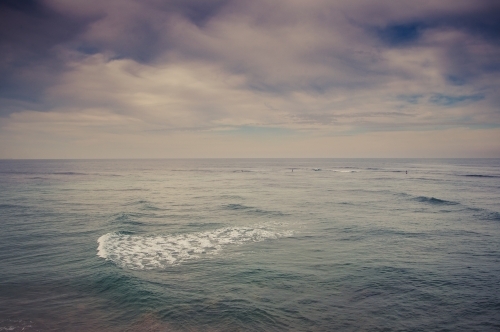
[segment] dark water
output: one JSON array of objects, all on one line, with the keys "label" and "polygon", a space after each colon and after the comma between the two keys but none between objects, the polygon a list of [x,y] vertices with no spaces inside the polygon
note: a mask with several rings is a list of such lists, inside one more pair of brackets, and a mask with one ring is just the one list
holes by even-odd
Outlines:
[{"label": "dark water", "polygon": [[500,160],[347,160],[267,160],[0,161],[0,331],[418,331],[500,331]]}]

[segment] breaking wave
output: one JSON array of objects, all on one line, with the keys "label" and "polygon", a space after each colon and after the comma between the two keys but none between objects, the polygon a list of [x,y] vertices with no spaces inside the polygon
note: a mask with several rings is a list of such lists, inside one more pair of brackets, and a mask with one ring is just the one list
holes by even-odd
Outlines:
[{"label": "breaking wave", "polygon": [[142,236],[126,234],[119,232],[104,234],[98,240],[97,256],[110,261],[121,267],[135,270],[152,269],[162,269],[169,265],[177,265],[189,260],[217,254],[229,245],[239,245],[249,242],[257,242],[270,239],[275,239],[292,235],[291,231],[278,231],[261,227],[226,227],[203,232],[180,234]]}]

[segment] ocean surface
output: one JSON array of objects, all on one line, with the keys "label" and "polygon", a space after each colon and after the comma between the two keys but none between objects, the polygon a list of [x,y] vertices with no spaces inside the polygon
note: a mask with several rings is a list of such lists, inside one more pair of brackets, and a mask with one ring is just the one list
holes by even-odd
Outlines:
[{"label": "ocean surface", "polygon": [[201,159],[194,160],[0,160],[0,331],[500,331],[500,159]]}]

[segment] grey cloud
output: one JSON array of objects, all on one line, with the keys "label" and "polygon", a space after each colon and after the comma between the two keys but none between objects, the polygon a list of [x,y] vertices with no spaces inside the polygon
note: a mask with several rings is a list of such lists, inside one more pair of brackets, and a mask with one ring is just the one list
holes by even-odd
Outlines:
[{"label": "grey cloud", "polygon": [[87,25],[85,32],[77,37],[70,46],[87,54],[104,53],[111,54],[113,58],[119,58],[132,59],[141,63],[152,63],[167,52],[177,47],[176,36],[172,32],[177,17],[184,19],[201,29],[211,19],[227,4],[230,0],[217,0],[211,1],[189,0],[182,1],[178,0],[163,1],[155,0],[138,1],[134,0],[110,1],[105,2],[90,0],[82,7],[82,2],[69,2],[61,3],[56,0],[51,2],[51,6],[56,10],[67,13],[73,17],[85,18],[95,16],[100,17]]},{"label": "grey cloud", "polygon": [[65,62],[60,57],[56,49],[57,45],[70,41],[83,30],[87,22],[80,20],[76,20],[63,16],[40,2],[31,0],[25,1],[0,1],[0,98],[7,100],[1,104],[0,115],[4,115],[17,110],[20,103],[14,100],[21,100],[32,103],[33,108],[37,109],[36,102],[41,100],[44,89],[56,78],[58,73],[64,70]]},{"label": "grey cloud", "polygon": [[[399,47],[412,48],[426,46],[431,46],[438,50],[442,50],[442,66],[440,70],[450,85],[464,85],[475,79],[482,74],[500,71],[500,30],[500,3],[496,1],[476,1],[473,6],[455,9],[451,2],[448,11],[426,12],[421,14],[417,13],[411,16],[396,17],[378,26],[366,26],[365,29],[380,40],[383,45],[390,48]],[[441,40],[432,42],[429,37],[444,31],[449,33],[453,31],[462,36],[445,41]]]},{"label": "grey cloud", "polygon": [[[219,68],[225,74],[244,78],[233,88],[269,98],[296,100],[295,105],[285,107],[292,117],[318,123],[332,123],[332,119],[343,118],[355,108],[362,108],[353,119],[363,117],[369,121],[366,104],[380,102],[379,107],[421,106],[423,99],[436,106],[448,107],[444,101],[446,96],[483,96],[482,102],[492,102],[491,87],[499,84],[489,77],[500,69],[499,22],[499,6],[493,1],[422,1],[417,3],[409,1],[322,1],[296,1],[180,0],[62,1],[56,0],[32,1],[2,1],[0,19],[0,68],[2,75],[0,83],[1,110],[4,114],[27,107],[36,111],[58,106],[44,100],[46,89],[56,84],[61,75],[73,69],[68,65],[78,59],[103,54],[109,59],[130,59],[140,64],[159,67],[182,64],[189,66],[190,61],[207,64]],[[117,97],[109,98],[98,96],[86,96],[85,106],[122,107]],[[191,105],[201,113],[217,113],[216,106],[205,105],[201,98],[198,105]],[[395,116],[375,108],[372,113],[388,119]],[[309,99],[294,98],[296,94],[307,94]],[[68,96],[63,105],[70,105],[72,101]],[[342,102],[327,100],[344,97]]]},{"label": "grey cloud", "polygon": [[[217,62],[231,72],[244,74],[248,79],[248,88],[263,92],[283,94],[292,91],[308,91],[320,93],[336,88],[365,89],[396,77],[413,79],[409,73],[385,61],[383,52],[395,47],[430,48],[440,57],[439,70],[443,78],[453,85],[466,84],[481,73],[496,70],[499,64],[494,36],[499,24],[492,18],[498,10],[492,1],[468,2],[468,6],[453,6],[452,2],[441,2],[437,7],[425,2],[418,6],[409,6],[407,2],[395,4],[382,19],[373,19],[362,5],[370,6],[369,2],[359,1],[356,7],[347,2],[326,3],[317,1],[304,6],[291,2],[281,2],[280,6],[256,1],[245,5],[233,2],[232,7],[240,10],[226,11],[198,30],[195,38],[175,39],[175,51],[182,56],[205,59],[212,62]],[[428,37],[445,30],[461,32],[463,37],[447,42],[433,41]],[[475,52],[476,41],[493,49],[481,54]],[[381,2],[388,8],[394,2]]]}]

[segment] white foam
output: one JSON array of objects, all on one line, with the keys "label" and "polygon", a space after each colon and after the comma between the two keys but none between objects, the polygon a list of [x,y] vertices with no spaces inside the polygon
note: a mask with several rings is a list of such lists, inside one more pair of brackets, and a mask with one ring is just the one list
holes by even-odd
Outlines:
[{"label": "white foam", "polygon": [[8,324],[8,326],[0,326],[0,331],[25,331],[25,329],[29,329],[33,326],[31,321],[13,320],[3,320],[5,321],[0,321],[0,325]]},{"label": "white foam", "polygon": [[274,239],[292,235],[291,231],[280,232],[260,227],[226,227],[210,231],[172,235],[142,236],[117,233],[107,233],[98,239],[97,255],[113,262],[119,266],[130,269],[160,269],[170,265],[176,265],[188,260],[195,259],[205,256],[218,254],[226,247],[230,245],[238,245],[248,242],[257,242],[269,239]]}]

